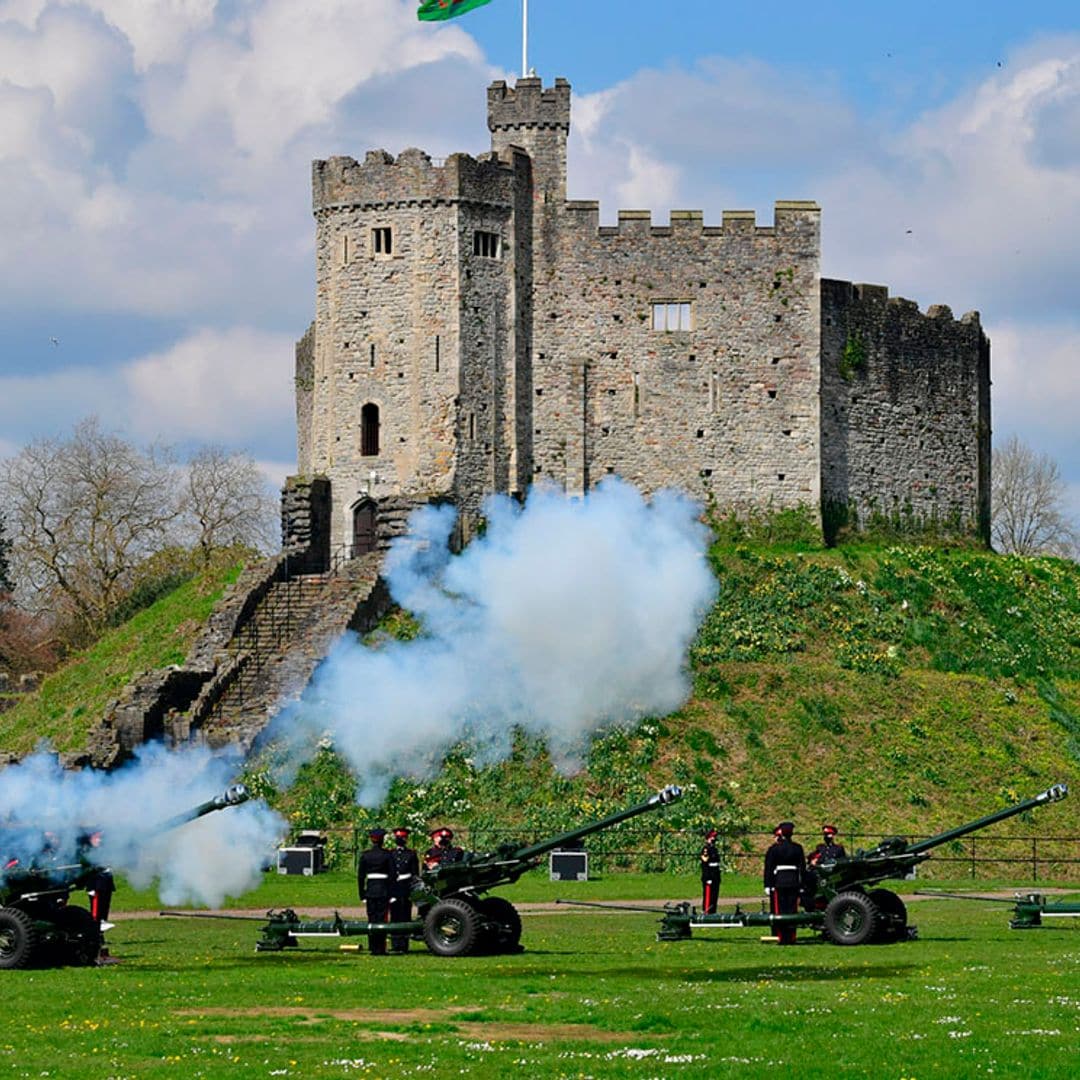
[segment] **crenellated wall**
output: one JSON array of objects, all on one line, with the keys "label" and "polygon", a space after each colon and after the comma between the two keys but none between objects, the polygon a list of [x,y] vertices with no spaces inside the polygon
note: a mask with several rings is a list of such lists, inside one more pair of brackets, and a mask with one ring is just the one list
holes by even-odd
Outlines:
[{"label": "crenellated wall", "polygon": [[[615,226],[601,226],[598,202],[566,200],[566,149],[572,92],[564,79],[547,88],[534,76],[487,89],[492,152],[476,157],[456,153],[440,165],[418,149],[315,162],[312,175],[317,238],[316,319],[297,349],[298,459],[301,473],[330,479],[332,547],[350,543],[354,509],[376,504],[379,545],[400,529],[409,506],[449,499],[463,511],[462,535],[467,537],[489,492],[524,494],[532,482],[548,481],[577,496],[616,473],[648,492],[674,485],[720,507],[843,509],[864,525],[876,516],[987,535],[989,508],[989,344],[974,313],[958,321],[940,305],[922,315],[910,301],[889,300],[886,289],[820,279],[820,208],[812,201],[778,201],[770,224],[759,224],[751,211],[724,211],[720,224],[706,225],[702,210],[674,210],[666,223],[654,223],[648,211],[622,210]],[[379,409],[378,454],[367,453],[362,421],[365,406]],[[654,326],[654,306],[680,312],[675,329]]]},{"label": "crenellated wall", "polygon": [[[774,225],[760,228],[751,212],[725,212],[721,226],[706,226],[701,211],[672,211],[668,225],[654,226],[648,211],[620,211],[617,227],[599,227],[597,203],[567,203],[554,272],[537,287],[534,326],[534,473],[578,494],[615,473],[649,491],[671,484],[720,503],[788,506],[817,501],[819,492],[818,315],[819,207],[807,202],[777,202]],[[690,330],[654,330],[653,304],[688,304]]]},{"label": "crenellated wall", "polygon": [[901,525],[928,526],[955,533],[974,533],[988,542],[990,485],[989,344],[976,311],[956,320],[946,305],[932,305],[924,315],[911,300],[889,296],[886,286],[822,280],[822,424],[824,500],[863,527],[880,517]]}]

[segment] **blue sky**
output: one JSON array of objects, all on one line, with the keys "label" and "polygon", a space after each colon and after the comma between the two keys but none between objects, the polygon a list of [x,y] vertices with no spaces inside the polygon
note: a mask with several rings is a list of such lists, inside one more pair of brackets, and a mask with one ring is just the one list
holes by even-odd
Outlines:
[{"label": "blue sky", "polygon": [[[136,439],[162,439],[185,447],[212,440],[252,452],[276,480],[293,468],[292,345],[310,321],[314,303],[310,159],[419,145],[435,154],[486,149],[484,87],[491,78],[515,76],[520,64],[520,0],[499,0],[447,24],[420,24],[410,0],[0,0],[0,456],[34,437],[60,432],[91,411]],[[1080,516],[1080,20],[1074,3],[758,3],[530,0],[530,63],[548,83],[561,74],[575,86],[569,194],[601,200],[604,221],[621,208],[701,208],[716,223],[723,209],[753,208],[767,222],[775,199],[816,198],[823,206],[824,274],[890,285],[893,295],[980,312],[993,344],[994,437],[1016,433],[1059,463]]]}]

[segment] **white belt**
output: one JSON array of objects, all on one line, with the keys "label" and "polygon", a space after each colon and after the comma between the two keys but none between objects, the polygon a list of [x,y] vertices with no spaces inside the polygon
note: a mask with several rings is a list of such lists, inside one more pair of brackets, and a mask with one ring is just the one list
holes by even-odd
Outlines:
[{"label": "white belt", "polygon": [[396,877],[398,881],[407,880],[411,879],[412,875],[410,874],[400,874]]},{"label": "white belt", "polygon": [[797,871],[798,867],[794,865],[784,865],[775,867],[775,872],[786,871]]},{"label": "white belt", "polygon": [[721,863],[717,862],[710,862],[706,864],[709,867],[719,867]]},{"label": "white belt", "polygon": [[390,875],[378,873],[370,873],[365,876],[369,880],[382,879],[386,879]]}]

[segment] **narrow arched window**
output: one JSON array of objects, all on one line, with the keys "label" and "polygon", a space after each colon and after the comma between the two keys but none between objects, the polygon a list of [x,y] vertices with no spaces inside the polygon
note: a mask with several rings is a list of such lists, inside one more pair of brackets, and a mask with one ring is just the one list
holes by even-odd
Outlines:
[{"label": "narrow arched window", "polygon": [[361,456],[377,456],[379,452],[379,407],[371,402],[363,406],[361,412]]}]

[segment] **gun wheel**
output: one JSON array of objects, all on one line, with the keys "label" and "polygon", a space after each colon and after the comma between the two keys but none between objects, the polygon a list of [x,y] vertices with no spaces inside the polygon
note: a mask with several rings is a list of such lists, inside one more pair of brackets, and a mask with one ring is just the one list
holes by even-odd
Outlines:
[{"label": "gun wheel", "polygon": [[839,945],[860,945],[873,940],[880,921],[878,909],[870,898],[862,892],[849,891],[840,893],[830,901],[826,908],[824,924],[825,934],[832,943]]},{"label": "gun wheel", "polygon": [[76,966],[89,966],[96,962],[101,949],[102,937],[97,920],[84,908],[75,906],[62,908],[56,913],[55,922],[64,939],[58,950],[57,959],[62,963],[66,962]]},{"label": "gun wheel", "polygon": [[488,947],[493,953],[518,952],[522,928],[521,918],[513,904],[501,897],[492,896],[482,899],[478,905],[481,915],[488,921],[490,928],[488,932]]},{"label": "gun wheel", "polygon": [[477,910],[465,900],[447,899],[438,902],[431,907],[424,920],[424,940],[431,952],[439,956],[452,957],[467,955],[475,950],[479,936],[479,919]]},{"label": "gun wheel", "polygon": [[17,908],[7,907],[0,910],[0,969],[19,969],[28,967],[33,961],[39,945],[39,934],[32,918],[25,912]]},{"label": "gun wheel", "polygon": [[888,889],[875,889],[868,892],[868,897],[878,910],[881,917],[875,939],[882,943],[889,943],[906,939],[908,922],[906,906],[900,897]]}]

